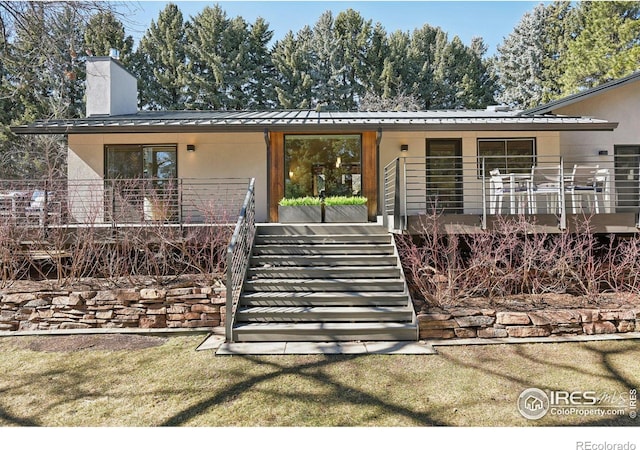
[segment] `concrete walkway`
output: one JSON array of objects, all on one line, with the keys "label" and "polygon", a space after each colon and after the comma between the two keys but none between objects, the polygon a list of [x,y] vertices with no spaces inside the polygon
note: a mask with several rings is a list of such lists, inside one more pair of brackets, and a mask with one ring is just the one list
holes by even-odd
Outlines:
[{"label": "concrete walkway", "polygon": [[528,338],[460,339],[419,341],[399,341],[393,342],[381,341],[359,342],[260,342],[238,343],[224,343],[224,336],[216,333],[209,336],[196,350],[201,351],[206,350],[215,351],[217,356],[243,355],[291,355],[314,354],[382,354],[405,355],[430,355],[437,354],[435,347],[440,346],[522,344],[548,343],[590,342],[613,340],[619,340],[640,339],[640,332],[632,332],[619,334],[597,335],[556,336],[546,337]]},{"label": "concrete walkway", "polygon": [[390,342],[384,341],[356,342],[266,342],[244,343],[224,343],[224,336],[210,335],[197,349],[198,351],[207,350],[214,350],[217,356],[244,355],[292,355],[315,354],[330,354],[334,355],[341,354],[391,354],[414,355],[428,355],[437,353],[431,345],[423,342],[403,341]]}]

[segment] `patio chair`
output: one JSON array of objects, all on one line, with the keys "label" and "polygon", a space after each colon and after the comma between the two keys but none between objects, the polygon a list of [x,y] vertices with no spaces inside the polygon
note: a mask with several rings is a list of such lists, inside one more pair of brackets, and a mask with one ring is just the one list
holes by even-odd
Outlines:
[{"label": "patio chair", "polygon": [[[516,182],[515,174],[508,174],[502,175],[498,169],[494,169],[490,171],[490,186],[489,213],[494,215],[501,214],[504,196],[508,195],[510,199],[510,214],[515,214],[524,211],[524,205],[526,198],[527,188]],[[504,180],[510,181],[506,187]]]},{"label": "patio chair", "polygon": [[43,226],[50,218],[59,219],[61,215],[61,203],[55,200],[55,196],[54,192],[46,192],[43,190],[35,190],[32,195],[29,205],[25,207],[25,214],[28,224],[33,217],[37,218],[39,225]]},{"label": "patio chair", "polygon": [[586,166],[575,164],[571,174],[567,179],[565,185],[565,191],[570,194],[573,215],[578,213],[583,210],[584,199],[586,198],[589,210],[598,210],[594,175],[599,166]]},{"label": "patio chair", "polygon": [[529,214],[537,214],[538,210],[537,197],[544,196],[546,213],[551,214],[561,213],[563,197],[561,190],[562,186],[561,180],[562,174],[560,165],[552,165],[548,166],[532,166],[531,176],[528,188]]}]

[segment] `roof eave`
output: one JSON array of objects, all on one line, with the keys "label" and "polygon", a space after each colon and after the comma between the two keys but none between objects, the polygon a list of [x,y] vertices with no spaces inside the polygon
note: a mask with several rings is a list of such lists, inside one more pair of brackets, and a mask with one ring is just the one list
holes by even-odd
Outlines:
[{"label": "roof eave", "polygon": [[264,124],[248,125],[244,124],[222,125],[122,125],[113,126],[103,125],[66,126],[52,125],[11,127],[11,131],[16,134],[25,135],[118,134],[169,133],[207,133],[240,132],[244,133],[261,132],[265,130],[286,132],[305,131],[321,132],[332,131],[356,132],[381,130],[388,131],[413,132],[418,131],[612,131],[619,126],[617,122],[552,123],[551,123],[473,123],[463,124],[457,123],[421,124],[409,124],[403,123],[395,124],[373,123],[335,124]]}]

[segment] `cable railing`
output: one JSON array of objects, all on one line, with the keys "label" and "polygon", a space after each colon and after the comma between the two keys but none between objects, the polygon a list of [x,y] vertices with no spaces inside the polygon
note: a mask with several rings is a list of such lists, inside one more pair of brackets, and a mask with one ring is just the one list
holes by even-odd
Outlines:
[{"label": "cable railing", "polygon": [[251,179],[237,223],[226,254],[226,302],[225,335],[227,342],[233,342],[233,337],[232,333],[235,316],[243,284],[246,274],[253,245],[256,228],[255,219],[255,179]]},{"label": "cable railing", "polygon": [[224,178],[208,179],[184,178],[158,179],[106,179],[0,180],[0,220],[11,221],[17,225],[46,227],[72,225],[118,226],[152,224],[180,225],[197,224],[225,224],[234,223],[246,192],[247,179]]},{"label": "cable railing", "polygon": [[402,231],[407,229],[410,217],[431,214],[461,216],[475,216],[482,228],[486,229],[492,217],[508,215],[543,216],[555,217],[559,229],[566,229],[568,217],[572,215],[598,215],[614,213],[635,213],[637,227],[640,208],[640,161],[637,156],[620,158],[611,156],[577,157],[550,155],[533,155],[466,157],[445,156],[429,157],[401,157],[394,160],[384,168],[383,191],[383,214],[385,223],[391,229]]}]

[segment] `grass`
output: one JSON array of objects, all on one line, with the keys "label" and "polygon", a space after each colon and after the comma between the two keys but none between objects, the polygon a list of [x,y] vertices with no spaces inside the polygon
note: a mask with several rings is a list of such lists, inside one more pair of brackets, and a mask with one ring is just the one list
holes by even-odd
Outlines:
[{"label": "grass", "polygon": [[247,356],[216,357],[212,351],[195,352],[204,336],[171,337],[161,346],[146,349],[109,351],[92,349],[62,352],[49,352],[28,350],[34,339],[49,339],[45,337],[0,337],[0,426],[263,426],[320,426],[377,427],[442,425],[451,426],[481,426],[638,425],[638,419],[547,415],[539,421],[528,421],[519,415],[515,402],[524,388],[535,387],[545,390],[593,390],[599,393],[626,393],[640,384],[640,374],[637,370],[640,351],[637,340],[581,343],[438,347],[439,355],[422,356],[368,355],[330,355],[257,357]]},{"label": "grass", "polygon": [[367,198],[359,196],[333,196],[325,198],[325,206],[358,206],[367,204]]},{"label": "grass", "polygon": [[322,202],[320,198],[314,197],[300,197],[298,198],[284,198],[280,200],[279,205],[282,206],[321,206]]}]

